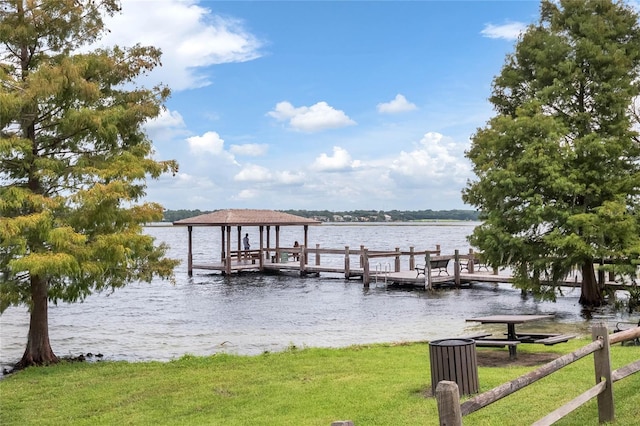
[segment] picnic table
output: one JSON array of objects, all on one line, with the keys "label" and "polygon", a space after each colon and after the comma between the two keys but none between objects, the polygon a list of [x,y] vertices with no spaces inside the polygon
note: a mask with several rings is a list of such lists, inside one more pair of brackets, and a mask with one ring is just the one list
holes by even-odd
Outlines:
[{"label": "picnic table", "polygon": [[508,346],[510,358],[515,359],[517,345],[521,343],[538,343],[548,345],[564,342],[576,336],[556,333],[516,333],[516,325],[526,323],[555,318],[553,314],[546,314],[542,315],[495,315],[465,319],[469,322],[479,322],[485,324],[506,324],[507,328],[506,339],[493,339],[487,338],[490,334],[485,334],[479,335],[474,338],[477,346],[488,346],[501,347]]}]

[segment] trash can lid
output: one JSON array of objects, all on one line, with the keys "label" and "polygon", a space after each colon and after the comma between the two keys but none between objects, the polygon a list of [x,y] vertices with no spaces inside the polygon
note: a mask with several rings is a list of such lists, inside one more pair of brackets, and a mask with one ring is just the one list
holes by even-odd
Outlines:
[{"label": "trash can lid", "polygon": [[455,339],[445,339],[437,340],[430,342],[430,345],[439,346],[458,346],[469,345],[474,343],[474,339],[457,339],[453,338]]}]

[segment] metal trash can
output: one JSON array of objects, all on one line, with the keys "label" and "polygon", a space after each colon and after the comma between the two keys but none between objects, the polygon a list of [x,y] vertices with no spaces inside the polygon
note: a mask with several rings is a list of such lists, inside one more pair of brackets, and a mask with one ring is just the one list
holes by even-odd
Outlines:
[{"label": "metal trash can", "polygon": [[432,389],[433,395],[435,395],[437,383],[443,380],[452,381],[458,384],[460,395],[467,395],[477,393],[479,389],[476,350],[475,341],[471,339],[443,339],[430,342],[429,347],[430,356]]}]

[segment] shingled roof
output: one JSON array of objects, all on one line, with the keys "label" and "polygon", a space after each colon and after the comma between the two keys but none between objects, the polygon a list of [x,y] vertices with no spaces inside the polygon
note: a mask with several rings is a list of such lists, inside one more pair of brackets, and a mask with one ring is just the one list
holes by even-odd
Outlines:
[{"label": "shingled roof", "polygon": [[264,225],[267,226],[275,226],[277,225],[284,226],[318,225],[322,222],[282,212],[271,210],[245,209],[227,209],[180,220],[173,222],[173,225],[184,226],[256,226]]}]

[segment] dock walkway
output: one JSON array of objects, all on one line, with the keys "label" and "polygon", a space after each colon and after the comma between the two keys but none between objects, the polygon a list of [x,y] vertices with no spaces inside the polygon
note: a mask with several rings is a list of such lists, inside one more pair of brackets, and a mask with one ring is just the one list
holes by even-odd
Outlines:
[{"label": "dock walkway", "polygon": [[[191,268],[205,270],[238,273],[245,271],[283,272],[298,273],[302,276],[323,273],[338,274],[347,279],[355,278],[362,280],[365,287],[372,283],[394,286],[413,286],[427,288],[446,286],[464,286],[475,282],[494,283],[513,283],[513,277],[508,270],[492,271],[479,262],[479,255],[470,250],[468,254],[460,254],[457,249],[453,255],[441,255],[439,246],[434,250],[416,251],[412,246],[408,252],[397,249],[389,251],[371,251],[362,246],[357,250],[351,250],[348,246],[343,249],[325,249],[316,244],[316,248],[290,247],[259,251],[246,258],[237,258],[227,267],[224,262],[212,263],[193,263]],[[621,290],[627,290],[633,285],[615,282],[613,274],[607,275],[601,272],[597,277],[604,286]],[[577,272],[560,283],[563,287],[581,287],[581,280]],[[422,263],[416,265],[416,259]],[[446,267],[442,267],[443,261]]]}]

